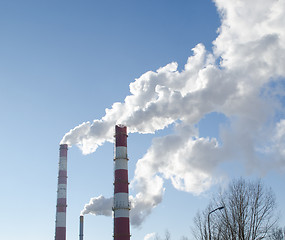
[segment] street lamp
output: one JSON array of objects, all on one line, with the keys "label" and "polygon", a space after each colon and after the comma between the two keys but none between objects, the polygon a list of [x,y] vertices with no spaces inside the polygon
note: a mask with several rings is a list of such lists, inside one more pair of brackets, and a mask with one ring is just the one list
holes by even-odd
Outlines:
[{"label": "street lamp", "polygon": [[222,207],[219,207],[213,210],[208,213],[208,226],[209,236],[209,240],[211,240],[211,236],[210,221],[210,214],[218,210],[220,210],[224,209],[224,206],[220,206]]}]

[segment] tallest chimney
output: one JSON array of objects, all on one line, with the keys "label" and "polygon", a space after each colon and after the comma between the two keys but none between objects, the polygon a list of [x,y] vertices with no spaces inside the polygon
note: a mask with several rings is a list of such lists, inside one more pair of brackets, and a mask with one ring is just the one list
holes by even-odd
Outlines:
[{"label": "tallest chimney", "polygon": [[130,240],[129,214],[130,206],[129,207],[128,184],[128,169],[127,146],[127,127],[122,125],[116,125],[115,130],[115,146],[114,171],[114,201],[113,205],[114,217],[114,240]]},{"label": "tallest chimney", "polygon": [[66,206],[67,208],[66,201],[67,177],[67,155],[68,145],[66,144],[61,144],[60,146],[59,161],[58,184],[57,195],[56,216],[56,225],[55,236],[55,240],[66,240]]}]

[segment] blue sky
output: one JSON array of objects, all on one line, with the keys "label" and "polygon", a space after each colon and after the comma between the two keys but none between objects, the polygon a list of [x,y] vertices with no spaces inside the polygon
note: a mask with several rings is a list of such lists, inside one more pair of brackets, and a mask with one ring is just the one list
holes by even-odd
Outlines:
[{"label": "blue sky", "polygon": [[[231,1],[215,1],[225,14],[223,27],[217,32],[222,23],[216,7],[210,0],[152,1],[27,1],[5,1],[0,2],[0,101],[1,111],[0,140],[1,168],[0,176],[2,227],[0,238],[9,240],[20,239],[50,239],[54,238],[58,156],[59,143],[67,132],[82,123],[104,117],[106,108],[111,109],[114,102],[124,102],[126,96],[130,95],[129,85],[146,72],[156,70],[172,62],[178,62],[177,70],[162,70],[162,75],[171,78],[173,72],[184,72],[188,57],[195,56],[191,49],[204,52],[195,45],[201,43],[205,46],[207,59],[199,72],[197,89],[192,89],[194,98],[188,103],[198,105],[197,116],[184,114],[180,117],[168,115],[173,121],[155,130],[155,134],[139,134],[147,129],[139,129],[134,120],[127,116],[119,120],[132,123],[128,140],[129,168],[129,180],[135,179],[136,161],[152,159],[152,152],[144,158],[151,146],[156,146],[153,140],[180,134],[175,126],[192,127],[198,132],[190,136],[190,146],[197,146],[196,138],[209,147],[211,139],[216,139],[217,149],[223,153],[223,161],[215,160],[211,170],[202,165],[199,169],[212,183],[202,190],[191,186],[174,186],[170,178],[178,175],[167,168],[153,173],[163,179],[165,191],[162,202],[155,207],[139,227],[131,227],[132,240],[140,240],[150,233],[163,234],[168,228],[174,240],[186,235],[191,239],[191,226],[197,210],[205,208],[213,193],[226,182],[235,177],[243,176],[247,178],[262,176],[266,185],[271,186],[275,191],[281,214],[285,214],[284,206],[285,194],[282,188],[284,180],[284,165],[282,149],[284,145],[283,117],[284,75],[284,34],[280,24],[284,18],[278,17],[277,1],[266,1],[263,8],[247,12],[240,0],[238,5]],[[106,137],[104,145],[84,156],[76,145],[70,148],[68,154],[68,186],[67,239],[78,239],[79,214],[90,198],[101,195],[111,198],[113,190],[113,146]],[[85,216],[85,239],[110,239],[112,235],[112,217],[89,215]],[[271,21],[265,20],[266,6],[274,13]],[[244,90],[236,94],[233,89],[231,81]],[[205,82],[209,88],[204,92],[199,89]],[[236,12],[249,17],[240,21]],[[133,188],[130,193],[134,195],[140,190]],[[280,224],[284,227],[285,220],[281,215]],[[222,89],[218,94],[211,89]],[[258,80],[252,75],[253,71],[258,76]],[[213,88],[208,82],[217,83]],[[259,1],[251,1],[254,7]],[[273,164],[268,163],[270,158],[274,159]],[[263,166],[270,165],[268,172]],[[244,137],[242,129],[249,134]],[[258,27],[254,22],[263,22]],[[195,58],[190,65],[195,67]],[[265,59],[260,65],[258,59]],[[159,74],[156,81],[162,81]],[[188,178],[187,172],[181,177]],[[212,65],[215,73],[210,72]],[[145,121],[145,125],[154,123]],[[199,159],[204,163],[208,159]],[[156,80],[156,75],[149,78]],[[266,50],[258,51],[259,47]],[[251,108],[251,103],[257,107]]]}]

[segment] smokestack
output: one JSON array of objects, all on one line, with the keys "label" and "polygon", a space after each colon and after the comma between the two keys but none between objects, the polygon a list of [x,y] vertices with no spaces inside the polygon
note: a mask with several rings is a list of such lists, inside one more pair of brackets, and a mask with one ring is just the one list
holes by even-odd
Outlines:
[{"label": "smokestack", "polygon": [[116,125],[115,130],[115,143],[116,149],[115,147],[114,170],[114,201],[113,205],[114,217],[114,240],[130,240],[129,214],[130,207],[129,203],[128,188],[128,169],[127,146],[127,127],[122,125]]},{"label": "smokestack", "polygon": [[84,222],[83,224],[84,218],[83,214],[82,216],[81,214],[80,218],[79,233],[79,240],[83,240],[83,226]]},{"label": "smokestack", "polygon": [[67,177],[67,155],[68,145],[66,144],[61,144],[60,147],[59,163],[58,182],[57,196],[56,215],[56,225],[55,236],[55,240],[66,240],[66,206],[67,208],[66,201]]}]

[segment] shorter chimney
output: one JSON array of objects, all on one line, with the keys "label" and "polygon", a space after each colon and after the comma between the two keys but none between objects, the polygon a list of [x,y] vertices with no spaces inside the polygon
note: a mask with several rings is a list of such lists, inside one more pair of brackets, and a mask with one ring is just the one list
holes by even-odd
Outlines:
[{"label": "shorter chimney", "polygon": [[83,228],[84,216],[82,215],[81,214],[80,219],[79,234],[79,240],[83,240]]}]

